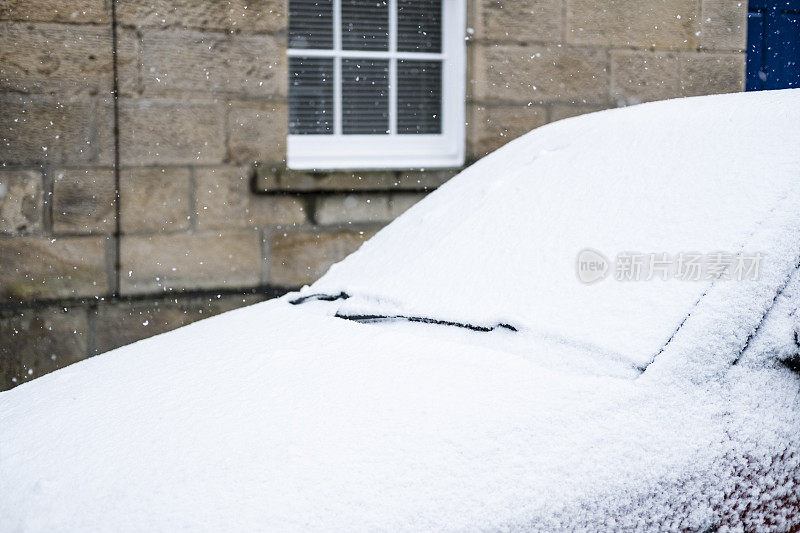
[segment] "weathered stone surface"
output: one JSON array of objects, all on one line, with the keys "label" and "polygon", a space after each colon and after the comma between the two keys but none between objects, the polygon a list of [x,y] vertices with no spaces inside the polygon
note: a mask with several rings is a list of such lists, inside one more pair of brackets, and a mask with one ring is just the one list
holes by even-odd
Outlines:
[{"label": "weathered stone surface", "polygon": [[607,101],[608,86],[607,57],[603,49],[569,48],[558,45],[547,46],[539,45],[522,46],[518,45],[476,45],[476,71],[475,98],[482,103],[497,103],[504,102],[524,104],[558,100],[575,100],[588,103],[598,103]]},{"label": "weathered stone surface", "polygon": [[423,193],[396,193],[391,195],[390,200],[390,215],[392,219],[396,218],[402,214],[418,202],[424,198],[427,194]]},{"label": "weathered stone surface", "polygon": [[425,191],[435,189],[445,183],[451,178],[460,172],[462,168],[455,168],[451,169],[438,169],[415,171],[405,171],[399,172],[394,188],[404,190],[421,190]]},{"label": "weathered stone surface", "polygon": [[550,115],[549,120],[552,122],[571,117],[602,110],[607,108],[609,106],[598,105],[568,104],[556,103],[551,106]]},{"label": "weathered stone surface", "polygon": [[745,50],[747,41],[747,2],[740,0],[703,0],[699,43],[701,48],[713,50]]},{"label": "weathered stone surface", "polygon": [[195,172],[196,215],[198,228],[251,227],[265,225],[291,225],[303,223],[306,219],[305,206],[302,200],[294,197],[257,195],[250,191],[250,176],[249,169],[238,167],[199,168]]},{"label": "weathered stone surface", "polygon": [[97,140],[94,144],[97,152],[97,163],[101,165],[114,167],[115,161],[114,107],[113,98],[98,98],[96,101],[97,117],[96,124],[96,136]]},{"label": "weathered stone surface", "polygon": [[561,40],[563,23],[562,16],[562,0],[476,0],[479,13],[478,20],[480,25],[477,32],[476,38],[495,41],[542,42],[557,42]]},{"label": "weathered stone surface", "polygon": [[532,129],[544,125],[547,121],[546,107],[536,105],[526,106],[515,105],[513,106],[473,106],[470,113],[470,158],[475,159],[482,157]]},{"label": "weathered stone surface", "polygon": [[129,100],[120,101],[120,142],[122,165],[174,164],[211,164],[221,162],[225,156],[223,114],[219,103],[211,102],[190,102],[178,100]]},{"label": "weathered stone surface", "polygon": [[94,353],[102,353],[191,323],[230,310],[263,301],[266,296],[258,295],[219,295],[203,298],[178,298],[138,301],[125,301],[101,304],[94,313],[96,326]]},{"label": "weathered stone surface", "polygon": [[39,309],[24,309],[0,314],[0,391],[6,390],[87,357],[87,342],[88,330],[86,309],[58,306]]},{"label": "weathered stone surface", "polygon": [[53,164],[68,163],[79,164],[93,161],[96,157],[97,149],[94,123],[95,105],[92,100],[49,97],[33,97],[17,94],[0,94],[0,162],[27,164],[48,163]]},{"label": "weathered stone surface", "polygon": [[152,168],[122,169],[120,179],[120,205],[121,229],[125,233],[152,231],[152,232],[182,230],[188,229],[190,225],[191,201],[191,183],[189,170],[185,168]]},{"label": "weathered stone surface", "polygon": [[0,300],[17,301],[41,298],[45,299],[67,297],[99,296],[107,293],[109,289],[107,279],[105,245],[107,240],[103,237],[67,237],[54,239],[30,237],[0,238]]},{"label": "weathered stone surface", "polygon": [[691,50],[697,48],[697,33],[699,29],[699,3],[695,0],[642,0],[633,2],[624,0],[567,0],[567,42],[571,44],[607,46],[618,46],[642,48],[683,49]]},{"label": "weathered stone surface", "polygon": [[153,30],[144,32],[142,42],[142,84],[146,94],[167,94],[188,92],[213,93],[232,93],[265,97],[287,95],[287,68],[284,39],[269,35],[252,35],[170,30],[165,31]]},{"label": "weathered stone surface", "polygon": [[388,171],[349,171],[327,172],[309,172],[289,170],[281,166],[259,165],[257,169],[256,181],[255,185],[257,189],[269,192],[276,191],[357,191],[380,190],[423,190],[434,189],[444,183],[457,173],[457,169],[394,172]]},{"label": "weathered stone surface", "polygon": [[612,79],[611,92],[618,105],[625,105],[677,97],[681,96],[680,83],[679,62],[674,55],[666,52],[624,51],[611,51],[611,65]]},{"label": "weathered stone surface", "polygon": [[261,244],[257,230],[232,230],[223,232],[208,232],[188,234],[166,234],[147,236],[124,236],[121,245],[121,290],[123,294],[136,294],[191,289],[230,288],[241,288],[259,285],[262,267]]},{"label": "weathered stone surface", "polygon": [[288,133],[288,109],[284,103],[256,102],[235,102],[230,105],[228,113],[228,138],[229,156],[231,160],[240,163],[261,161],[274,162],[280,162],[285,160],[286,150],[286,137]]},{"label": "weathered stone surface", "polygon": [[727,54],[681,54],[679,66],[682,95],[693,96],[744,91],[745,86],[746,66],[746,58],[744,53],[731,53]]},{"label": "weathered stone surface", "polygon": [[323,225],[336,224],[343,224],[369,222],[387,222],[392,219],[390,207],[390,198],[388,194],[353,194],[344,196],[324,196],[316,199],[314,217],[316,222]]},{"label": "weathered stone surface", "polygon": [[112,169],[92,168],[90,169],[61,169],[54,173],[52,205],[53,231],[59,233],[113,233],[115,226],[115,190],[114,173]]},{"label": "weathered stone surface", "polygon": [[743,54],[735,53],[712,54],[706,53],[689,53],[614,51],[612,55],[612,95],[620,105],[679,97],[740,91],[744,89],[745,67],[745,58]]},{"label": "weathered stone surface", "polygon": [[37,21],[44,21],[78,23],[103,23],[108,22],[108,12],[105,0],[72,0],[68,2],[61,0],[0,0],[0,20]]},{"label": "weathered stone surface", "polygon": [[118,28],[118,37],[117,64],[118,72],[119,92],[121,96],[130,98],[139,94],[142,92],[140,62],[141,64],[141,38],[134,30]]},{"label": "weathered stone surface", "polygon": [[351,223],[386,223],[391,221],[424,197],[424,194],[405,193],[393,194],[360,194],[325,196],[318,198],[316,202],[314,217],[317,224],[330,225],[347,225]]},{"label": "weathered stone surface", "polygon": [[286,30],[287,21],[287,2],[283,0],[239,0],[223,1],[173,0],[128,0],[118,5],[118,18],[124,24],[139,27],[170,27],[249,31],[266,31],[273,32]]},{"label": "weathered stone surface", "polygon": [[111,92],[113,79],[111,34],[108,28],[94,26],[14,23],[0,22],[0,89],[23,92],[55,92],[70,96],[81,93]]},{"label": "weathered stone surface", "polygon": [[0,233],[15,234],[35,232],[41,228],[43,212],[42,183],[42,176],[38,171],[22,170],[0,170]]},{"label": "weathered stone surface", "polygon": [[375,232],[306,233],[288,233],[276,232],[270,239],[270,283],[277,286],[296,287],[311,283],[327,271],[329,267],[354,251]]}]

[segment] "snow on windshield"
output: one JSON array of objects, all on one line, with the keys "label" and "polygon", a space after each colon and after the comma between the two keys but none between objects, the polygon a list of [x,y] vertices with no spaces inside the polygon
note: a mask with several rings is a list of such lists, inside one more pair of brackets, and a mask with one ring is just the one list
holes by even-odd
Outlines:
[{"label": "snow on windshield", "polygon": [[[785,140],[800,138],[800,90],[763,93],[748,93],[660,102],[577,117],[539,128],[474,164],[389,226],[301,294],[349,294],[339,314],[412,316],[489,327],[504,323],[525,331],[587,344],[625,357],[638,365],[646,365],[667,341],[713,283],[714,273],[703,271],[694,279],[677,279],[676,266],[685,254],[726,257],[744,253],[764,261],[791,262],[794,258],[768,256],[768,250],[749,250],[750,239],[757,227],[766,232],[797,205],[800,150],[787,150]],[[588,249],[608,262],[604,279],[584,284],[575,273],[578,254]],[[625,260],[637,257],[642,270],[652,266],[653,258],[668,258],[673,269],[667,274],[652,270],[634,277]]]}]

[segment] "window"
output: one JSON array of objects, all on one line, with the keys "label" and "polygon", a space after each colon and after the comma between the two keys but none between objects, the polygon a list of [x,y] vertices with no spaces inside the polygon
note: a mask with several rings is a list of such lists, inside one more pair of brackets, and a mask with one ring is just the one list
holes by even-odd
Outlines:
[{"label": "window", "polygon": [[463,0],[289,0],[289,133],[287,151],[288,166],[298,169],[342,169],[458,167],[464,162],[465,9]]}]

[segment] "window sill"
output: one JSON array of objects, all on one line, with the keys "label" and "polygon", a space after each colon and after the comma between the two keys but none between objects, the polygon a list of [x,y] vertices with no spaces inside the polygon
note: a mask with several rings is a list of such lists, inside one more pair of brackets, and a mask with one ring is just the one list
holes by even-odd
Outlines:
[{"label": "window sill", "polygon": [[290,135],[287,140],[287,165],[289,169],[311,171],[340,170],[398,170],[448,168],[461,168],[465,161],[465,152],[463,143],[441,135],[349,135],[345,136],[317,135]]}]

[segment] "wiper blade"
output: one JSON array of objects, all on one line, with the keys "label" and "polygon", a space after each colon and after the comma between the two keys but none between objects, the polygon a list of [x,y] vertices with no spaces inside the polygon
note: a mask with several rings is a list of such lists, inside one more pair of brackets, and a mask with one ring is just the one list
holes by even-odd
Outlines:
[{"label": "wiper blade", "polygon": [[[337,311],[334,317],[363,323],[381,320],[404,320],[412,322],[458,327],[474,331],[487,332],[500,328],[509,330],[514,332],[518,331],[516,327],[506,323],[500,323],[490,326],[483,326],[453,321],[436,319],[425,317],[401,315],[357,314],[344,314]],[[289,301],[290,304],[297,305],[310,301],[330,301],[345,300],[351,297],[346,292],[341,292],[335,295],[323,293],[317,293],[299,297]]]},{"label": "wiper blade", "polygon": [[301,304],[310,301],[335,301],[341,299],[348,299],[350,296],[344,292],[341,292],[337,295],[333,295],[321,293],[313,294],[299,297],[295,299],[289,301],[290,304],[295,305]]},{"label": "wiper blade", "polygon": [[341,314],[337,312],[334,316],[338,318],[360,322],[367,322],[381,320],[404,320],[412,322],[458,327],[468,329],[473,331],[488,332],[500,328],[516,332],[519,331],[513,326],[502,322],[492,326],[482,326],[466,323],[422,317],[401,315],[354,314],[353,315]]}]

